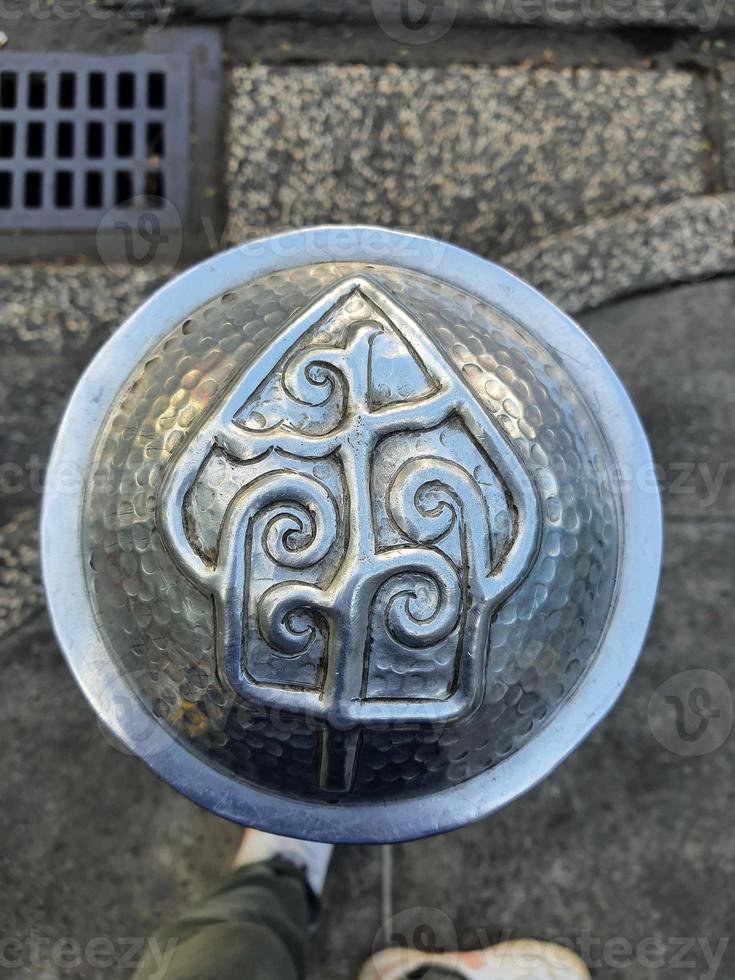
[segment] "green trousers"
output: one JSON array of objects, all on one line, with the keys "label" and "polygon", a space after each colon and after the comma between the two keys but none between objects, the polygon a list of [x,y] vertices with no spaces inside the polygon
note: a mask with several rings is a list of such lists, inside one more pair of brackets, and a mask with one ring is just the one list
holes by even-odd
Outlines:
[{"label": "green trousers", "polygon": [[[276,858],[265,862],[245,866],[236,870],[207,898],[190,908],[178,919],[160,929],[147,945],[145,954],[135,974],[134,980],[303,980],[305,951],[309,928],[318,913],[318,901],[310,890],[303,873],[289,862]],[[432,968],[412,971],[409,980],[447,980],[461,975]]]}]

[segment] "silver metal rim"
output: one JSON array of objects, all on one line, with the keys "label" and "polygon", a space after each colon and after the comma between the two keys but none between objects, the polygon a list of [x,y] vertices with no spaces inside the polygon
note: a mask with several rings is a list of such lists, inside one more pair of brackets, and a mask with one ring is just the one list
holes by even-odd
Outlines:
[{"label": "silver metal rim", "polygon": [[[130,732],[152,724],[149,712],[131,693],[122,674],[107,654],[88,596],[80,534],[83,492],[69,492],[72,486],[82,487],[98,434],[112,402],[143,354],[200,305],[263,274],[314,262],[349,261],[396,266],[437,277],[476,296],[515,319],[555,353],[604,422],[611,453],[626,478],[622,506],[622,552],[617,573],[615,607],[592,669],[583,676],[568,700],[532,740],[494,768],[463,783],[426,797],[371,804],[335,806],[291,799],[242,782],[190,752],[171,732],[159,725],[154,750],[140,756],[160,776],[193,801],[230,820],[284,835],[322,841],[376,843],[414,838],[447,831],[491,814],[534,786],[564,760],[604,717],[620,694],[640,654],[655,598],[660,566],[662,539],[660,499],[650,480],[653,463],[646,436],[624,388],[596,346],[574,322],[539,293],[507,271],[472,253],[428,238],[365,226],[327,226],[279,235],[238,246],[191,268],[158,291],[104,345],[80,379],[61,423],[47,473],[41,528],[42,565],[51,619],[66,660],[86,698],[115,737],[134,754],[142,754]],[[125,729],[111,709],[117,695],[130,704]]]}]

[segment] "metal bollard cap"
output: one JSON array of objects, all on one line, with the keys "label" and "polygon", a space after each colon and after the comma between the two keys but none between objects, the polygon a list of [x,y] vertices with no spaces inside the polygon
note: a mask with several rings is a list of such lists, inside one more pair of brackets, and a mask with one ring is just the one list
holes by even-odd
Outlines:
[{"label": "metal bollard cap", "polygon": [[325,227],[282,235],[234,248],[182,274],[145,303],[106,344],[83,376],[66,411],[48,471],[42,530],[44,576],[54,627],[71,668],[106,729],[180,791],[224,817],[281,834],[330,841],[389,842],[441,832],[487,815],[543,779],[590,731],[620,694],[642,646],[655,595],[661,552],[660,503],[645,435],[624,390],[600,352],[574,323],[533,289],[486,260],[437,241],[379,229]]}]

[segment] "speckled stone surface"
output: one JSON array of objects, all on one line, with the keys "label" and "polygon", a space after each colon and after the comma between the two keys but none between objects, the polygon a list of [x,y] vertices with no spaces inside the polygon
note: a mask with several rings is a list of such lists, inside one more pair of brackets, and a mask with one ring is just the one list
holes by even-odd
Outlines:
[{"label": "speckled stone surface", "polygon": [[0,525],[29,504],[37,508],[43,485],[45,465],[65,404],[77,380],[93,353],[160,282],[157,270],[134,271],[84,265],[22,264],[0,267],[0,289],[4,298],[0,319]]},{"label": "speckled stone surface", "polygon": [[0,291],[4,297],[0,319],[0,354],[69,354],[75,351],[86,351],[86,356],[107,338],[162,280],[154,265],[142,269],[84,264],[24,263],[0,266]]},{"label": "speckled stone surface", "polygon": [[735,62],[726,62],[720,67],[719,131],[721,144],[722,168],[725,186],[731,189],[735,189]]},{"label": "speckled stone surface", "polygon": [[279,68],[237,68],[231,73],[232,95],[228,147],[229,239],[234,242],[285,227],[334,222],[378,224],[433,234],[496,258],[558,231],[636,207],[647,207],[704,191],[703,93],[695,76],[676,71],[540,70],[467,68],[413,69],[323,66]]},{"label": "speckled stone surface", "polygon": [[38,559],[38,510],[28,505],[0,528],[0,639],[11,633],[45,606]]},{"label": "speckled stone surface", "polygon": [[723,193],[681,199],[666,205],[645,209],[638,208],[609,218],[600,218],[567,232],[562,232],[505,255],[501,263],[534,285],[570,313],[592,308],[629,294],[648,289],[704,280],[735,269],[735,194]]}]

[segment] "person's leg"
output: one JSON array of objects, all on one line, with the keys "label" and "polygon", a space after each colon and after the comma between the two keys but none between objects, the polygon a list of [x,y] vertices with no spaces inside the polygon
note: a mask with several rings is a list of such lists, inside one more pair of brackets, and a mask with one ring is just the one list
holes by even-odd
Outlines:
[{"label": "person's leg", "polygon": [[210,896],[188,910],[178,919],[160,929],[147,945],[145,955],[135,974],[135,980],[261,980],[302,980],[304,968],[304,949],[310,924],[316,916],[331,847],[290,840],[250,831],[246,835],[233,872]]}]

